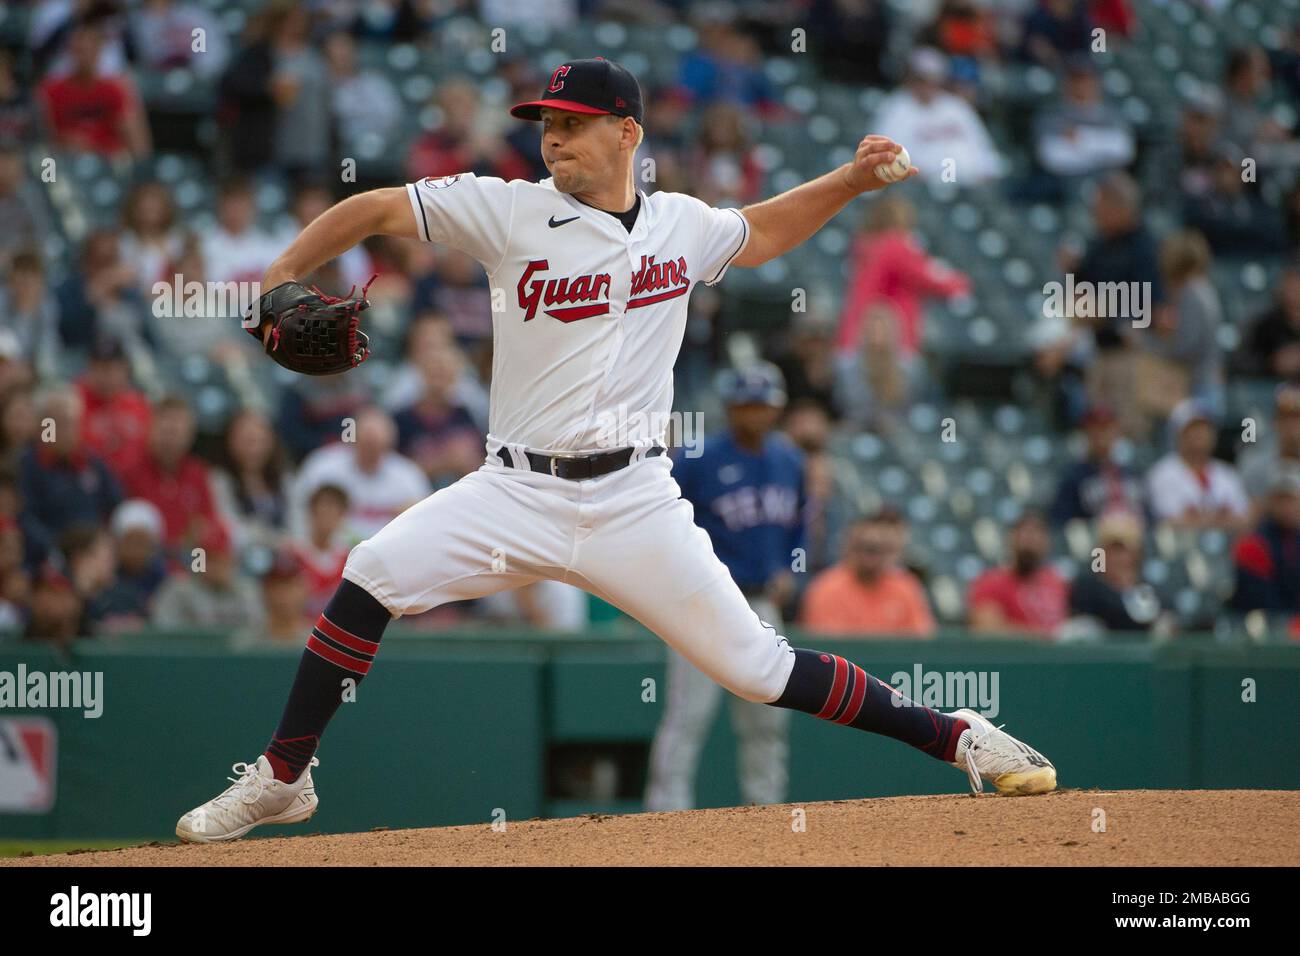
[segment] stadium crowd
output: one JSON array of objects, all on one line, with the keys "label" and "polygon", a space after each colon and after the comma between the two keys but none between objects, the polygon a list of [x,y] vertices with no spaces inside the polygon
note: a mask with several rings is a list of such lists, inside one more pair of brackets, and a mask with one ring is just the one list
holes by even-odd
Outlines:
[{"label": "stadium crowd", "polygon": [[[758,129],[804,122],[765,67],[802,27],[822,84],[881,90],[878,110],[848,135],[882,132],[907,146],[924,179],[939,179],[954,160],[959,188],[994,190],[1009,204],[1086,211],[1090,232],[1082,245],[1062,241],[1055,280],[1134,283],[1151,290],[1149,325],[1087,307],[1027,317],[1025,368],[1056,432],[1074,435],[1078,460],[1054,462],[1054,491],[1000,526],[1004,561],[970,579],[956,616],[936,612],[904,500],[859,513],[835,459],[843,439],[868,433],[905,445],[910,407],[947,398],[928,358],[930,309],[979,294],[968,272],[933,254],[906,188],[850,209],[856,224],[834,299],[754,338],[785,379],[784,433],[804,455],[808,565],[784,609],[790,620],[818,633],[933,636],[941,625],[1047,639],[1208,628],[1214,619],[1185,620],[1145,574],[1143,550],[1155,529],[1221,532],[1229,542],[1234,581],[1223,614],[1265,613],[1274,632],[1300,640],[1300,193],[1296,112],[1275,105],[1300,102],[1300,20],[1274,40],[1223,50],[1220,75],[1185,94],[1171,142],[1152,144],[1110,101],[1093,53],[1099,28],[1113,45],[1141,43],[1145,30],[1129,0],[945,0],[901,7],[878,0],[706,4],[565,0],[523,6],[492,0],[272,3],[250,7],[232,30],[229,2],[39,0],[7,13],[0,62],[0,552],[0,631],[53,642],[141,630],[221,629],[250,641],[299,642],[333,589],[349,549],[407,507],[482,463],[492,360],[490,292],[476,262],[455,250],[375,238],[305,278],[337,293],[376,277],[369,316],[390,349],[383,373],[284,381],[231,313],[158,317],[173,282],[255,282],[301,227],[352,189],[467,171],[507,178],[545,178],[533,125],[508,119],[498,102],[536,96],[547,64],[517,51],[495,57],[492,98],[478,78],[452,78],[431,86],[427,108],[414,115],[374,52],[436,46],[450,31],[527,23],[562,32],[580,19],[619,21],[635,31],[689,25],[697,39],[668,80],[648,85],[645,154],[655,160],[655,178],[641,188],[689,192],[716,206],[759,201],[772,188]],[[407,624],[434,629],[487,620],[561,630],[587,627],[593,606],[569,587],[538,585],[510,595],[436,609]],[[713,374],[734,357],[722,313],[727,286],[697,292],[679,370],[679,407],[707,407]],[[1006,63],[1049,71],[1058,93],[1022,130],[994,135],[985,119]],[[1273,302],[1231,339],[1213,264],[1261,260],[1274,266]],[[69,202],[58,174],[88,154],[128,186],[106,222]],[[205,114],[183,120],[150,95],[151,78],[180,71],[213,95]],[[214,417],[183,377],[197,360],[220,372],[239,399]],[[155,170],[173,152],[196,164],[213,188],[195,205]],[[1269,416],[1248,424],[1232,420],[1231,386],[1248,380],[1271,388]],[[1180,175],[1153,196],[1134,173],[1148,151],[1174,149]],[[1062,541],[1083,524],[1105,559],[1062,569]],[[340,159],[363,152],[377,160],[340,179]],[[287,198],[274,216],[262,200],[269,191]]]}]

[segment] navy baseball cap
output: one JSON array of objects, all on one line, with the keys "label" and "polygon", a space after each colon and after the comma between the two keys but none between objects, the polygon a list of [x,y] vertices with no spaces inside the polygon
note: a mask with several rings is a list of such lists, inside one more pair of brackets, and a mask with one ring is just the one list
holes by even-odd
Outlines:
[{"label": "navy baseball cap", "polygon": [[616,62],[601,57],[567,61],[553,71],[540,99],[518,104],[510,110],[511,115],[521,119],[536,121],[541,119],[540,109],[545,107],[588,114],[606,114],[631,117],[643,126],[643,111],[641,89],[634,75]]},{"label": "navy baseball cap", "polygon": [[722,373],[719,383],[719,389],[725,402],[728,406],[747,404],[762,404],[782,408],[787,400],[784,377],[776,366],[766,362],[759,362],[740,369],[727,369]]}]

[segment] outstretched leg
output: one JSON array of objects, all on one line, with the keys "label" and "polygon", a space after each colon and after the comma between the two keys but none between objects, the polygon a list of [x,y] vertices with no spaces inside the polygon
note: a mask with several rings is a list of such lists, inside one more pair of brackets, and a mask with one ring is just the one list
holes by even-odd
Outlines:
[{"label": "outstretched leg", "polygon": [[977,712],[965,708],[948,715],[910,701],[891,686],[838,655],[795,648],[795,661],[786,687],[772,705],[811,713],[819,718],[888,736],[906,743],[931,756],[967,771],[973,790],[980,791],[986,779],[1005,795],[1026,795],[1050,791],[1056,787],[1056,768],[1034,749],[997,728]]},{"label": "outstretched leg", "polygon": [[969,726],[965,721],[909,701],[888,684],[868,674],[860,667],[837,655],[805,649],[793,649],[794,663],[786,687],[772,705],[805,712],[822,719],[895,738],[945,762],[952,763],[960,734]]},{"label": "outstretched leg", "polygon": [[[1042,755],[996,728],[970,710],[946,714],[915,703],[853,663],[834,654],[791,648],[787,640],[753,611],[712,548],[708,534],[694,524],[692,505],[680,498],[663,459],[652,459],[627,470],[635,475],[615,475],[610,482],[608,509],[591,523],[598,529],[578,550],[578,571],[596,592],[642,622],[707,675],[741,698],[804,712],[829,721],[891,737],[968,772],[976,790],[987,780],[1004,793],[1034,793],[1055,789],[1055,769]],[[617,495],[619,481],[630,485]],[[591,505],[600,510],[601,495]]]}]

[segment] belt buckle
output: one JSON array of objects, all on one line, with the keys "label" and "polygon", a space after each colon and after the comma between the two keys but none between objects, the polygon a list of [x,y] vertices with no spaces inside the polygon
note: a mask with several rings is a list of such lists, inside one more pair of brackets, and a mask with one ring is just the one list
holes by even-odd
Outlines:
[{"label": "belt buckle", "polygon": [[588,457],[587,456],[569,453],[550,454],[550,473],[552,477],[559,477],[557,472],[558,466],[558,462],[562,459],[570,459],[575,460],[581,458]]}]

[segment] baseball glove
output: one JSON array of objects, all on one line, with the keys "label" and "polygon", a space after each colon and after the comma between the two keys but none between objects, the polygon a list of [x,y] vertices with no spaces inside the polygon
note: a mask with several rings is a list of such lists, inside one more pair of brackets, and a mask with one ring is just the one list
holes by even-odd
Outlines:
[{"label": "baseball glove", "polygon": [[258,304],[259,313],[244,324],[247,330],[261,341],[263,323],[270,320],[271,330],[264,347],[267,354],[284,368],[307,375],[324,375],[340,373],[360,365],[370,354],[367,335],[359,330],[360,313],[370,306],[366,296],[370,283],[363,287],[360,296],[353,297],[354,287],[345,298],[330,296],[313,287],[309,288],[295,281],[280,284],[260,297]]}]

